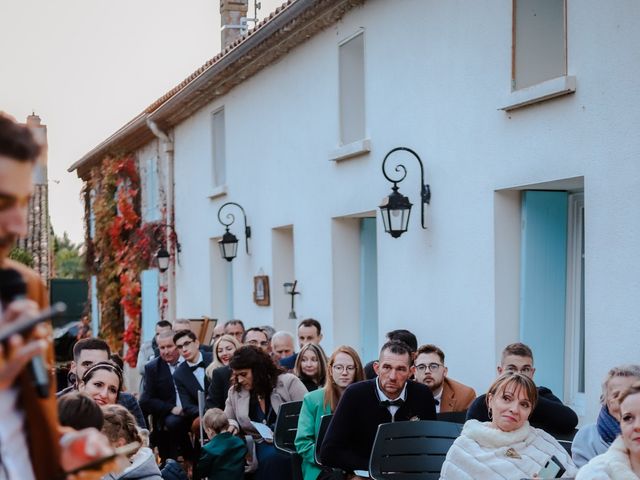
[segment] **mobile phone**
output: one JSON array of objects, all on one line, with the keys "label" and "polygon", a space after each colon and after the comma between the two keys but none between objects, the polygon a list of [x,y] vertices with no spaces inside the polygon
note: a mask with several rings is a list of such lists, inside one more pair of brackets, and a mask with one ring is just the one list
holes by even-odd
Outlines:
[{"label": "mobile phone", "polygon": [[545,465],[538,473],[539,478],[542,479],[560,478],[564,474],[566,470],[559,460],[554,456],[552,456]]},{"label": "mobile phone", "polygon": [[34,317],[30,317],[22,318],[12,322],[3,324],[0,328],[0,342],[3,342],[9,339],[12,335],[26,333],[40,323],[60,315],[66,311],[66,306],[63,302],[58,302],[51,307],[44,310]]},{"label": "mobile phone", "polygon": [[93,460],[65,473],[68,475],[76,474],[82,471],[89,470],[99,470],[104,464],[112,461],[118,457],[127,457],[140,449],[141,445],[139,442],[133,442],[120,447],[116,448],[113,454]]}]

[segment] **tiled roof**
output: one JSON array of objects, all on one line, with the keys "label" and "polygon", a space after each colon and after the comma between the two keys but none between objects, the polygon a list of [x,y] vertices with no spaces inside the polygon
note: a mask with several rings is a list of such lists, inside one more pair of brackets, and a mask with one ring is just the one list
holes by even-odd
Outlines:
[{"label": "tiled roof", "polygon": [[339,20],[347,12],[366,0],[288,0],[243,36],[228,46],[181,82],[150,105],[141,113],[73,164],[68,171],[77,170],[78,176],[87,179],[91,168],[105,156],[134,151],[156,138],[146,125],[147,119],[154,120],[164,131],[179,123],[207,104],[252,76],[316,34]]}]

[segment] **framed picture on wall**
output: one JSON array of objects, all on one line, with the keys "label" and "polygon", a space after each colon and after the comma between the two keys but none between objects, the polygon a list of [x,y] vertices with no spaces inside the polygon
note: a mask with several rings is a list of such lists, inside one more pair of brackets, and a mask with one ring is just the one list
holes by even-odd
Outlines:
[{"label": "framed picture on wall", "polygon": [[269,280],[268,276],[264,275],[254,276],[254,290],[253,295],[255,303],[260,306],[270,306]]}]

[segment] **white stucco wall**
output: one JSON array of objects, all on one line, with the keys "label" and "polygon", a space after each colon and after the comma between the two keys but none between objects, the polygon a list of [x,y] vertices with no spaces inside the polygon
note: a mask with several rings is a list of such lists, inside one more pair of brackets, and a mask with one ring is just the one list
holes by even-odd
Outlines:
[{"label": "white stucco wall", "polygon": [[[495,375],[496,355],[506,341],[517,341],[517,317],[511,325],[496,327],[496,310],[517,307],[517,300],[496,298],[497,274],[495,228],[518,221],[516,208],[496,208],[495,191],[583,176],[586,208],[586,318],[587,418],[595,416],[601,378],[613,364],[639,361],[637,344],[640,337],[639,253],[640,219],[636,207],[640,202],[638,75],[640,70],[637,21],[640,4],[633,2],[568,1],[568,74],[577,76],[577,93],[507,113],[497,109],[505,104],[510,89],[511,1],[481,2],[371,1],[349,13],[340,23],[324,31],[175,128],[176,225],[183,249],[177,274],[177,316],[212,315],[210,259],[210,239],[225,232],[215,216],[220,205],[229,200],[243,205],[253,232],[250,257],[244,253],[241,217],[231,228],[241,241],[233,267],[234,316],[250,325],[286,324],[285,319],[274,319],[272,307],[257,307],[252,300],[252,277],[261,270],[272,277],[272,228],[293,225],[295,276],[302,294],[295,299],[298,318],[319,318],[325,329],[325,350],[341,342],[359,343],[357,338],[336,338],[334,324],[358,319],[334,318],[333,272],[332,218],[374,211],[391,187],[379,171],[383,156],[394,146],[409,146],[421,154],[433,195],[427,214],[428,230],[419,229],[418,164],[407,158],[408,178],[399,187],[415,203],[409,231],[398,240],[386,235],[378,218],[378,289],[380,343],[385,331],[404,327],[416,332],[420,343],[436,343],[446,351],[450,375],[483,392]],[[366,129],[372,145],[371,153],[338,163],[328,161],[328,152],[338,147],[337,44],[361,28],[365,29]],[[227,195],[211,199],[211,113],[224,106],[226,126]],[[508,274],[517,278],[518,264],[503,263]],[[271,285],[271,296],[284,295],[281,285]]]}]

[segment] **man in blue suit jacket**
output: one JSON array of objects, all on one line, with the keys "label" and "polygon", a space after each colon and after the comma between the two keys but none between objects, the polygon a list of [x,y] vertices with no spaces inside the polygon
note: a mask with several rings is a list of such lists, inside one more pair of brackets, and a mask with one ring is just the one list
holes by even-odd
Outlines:
[{"label": "man in blue suit jacket", "polygon": [[159,333],[156,339],[159,349],[159,356],[153,359],[145,365],[145,387],[140,398],[140,405],[146,415],[153,415],[153,428],[152,441],[158,448],[162,463],[165,463],[168,458],[176,459],[178,455],[178,447],[182,447],[183,455],[190,453],[188,434],[190,423],[183,413],[183,409],[173,381],[172,375],[179,365],[181,358],[173,340],[174,332],[170,330]]},{"label": "man in blue suit jacket", "polygon": [[408,346],[400,341],[389,341],[382,347],[378,361],[374,365],[378,378],[352,384],[345,391],[337,407],[321,447],[320,456],[323,465],[340,468],[349,472],[358,470],[367,471],[369,467],[369,459],[378,426],[383,423],[413,420],[436,420],[435,403],[429,387],[407,380],[413,374],[412,354]]}]

